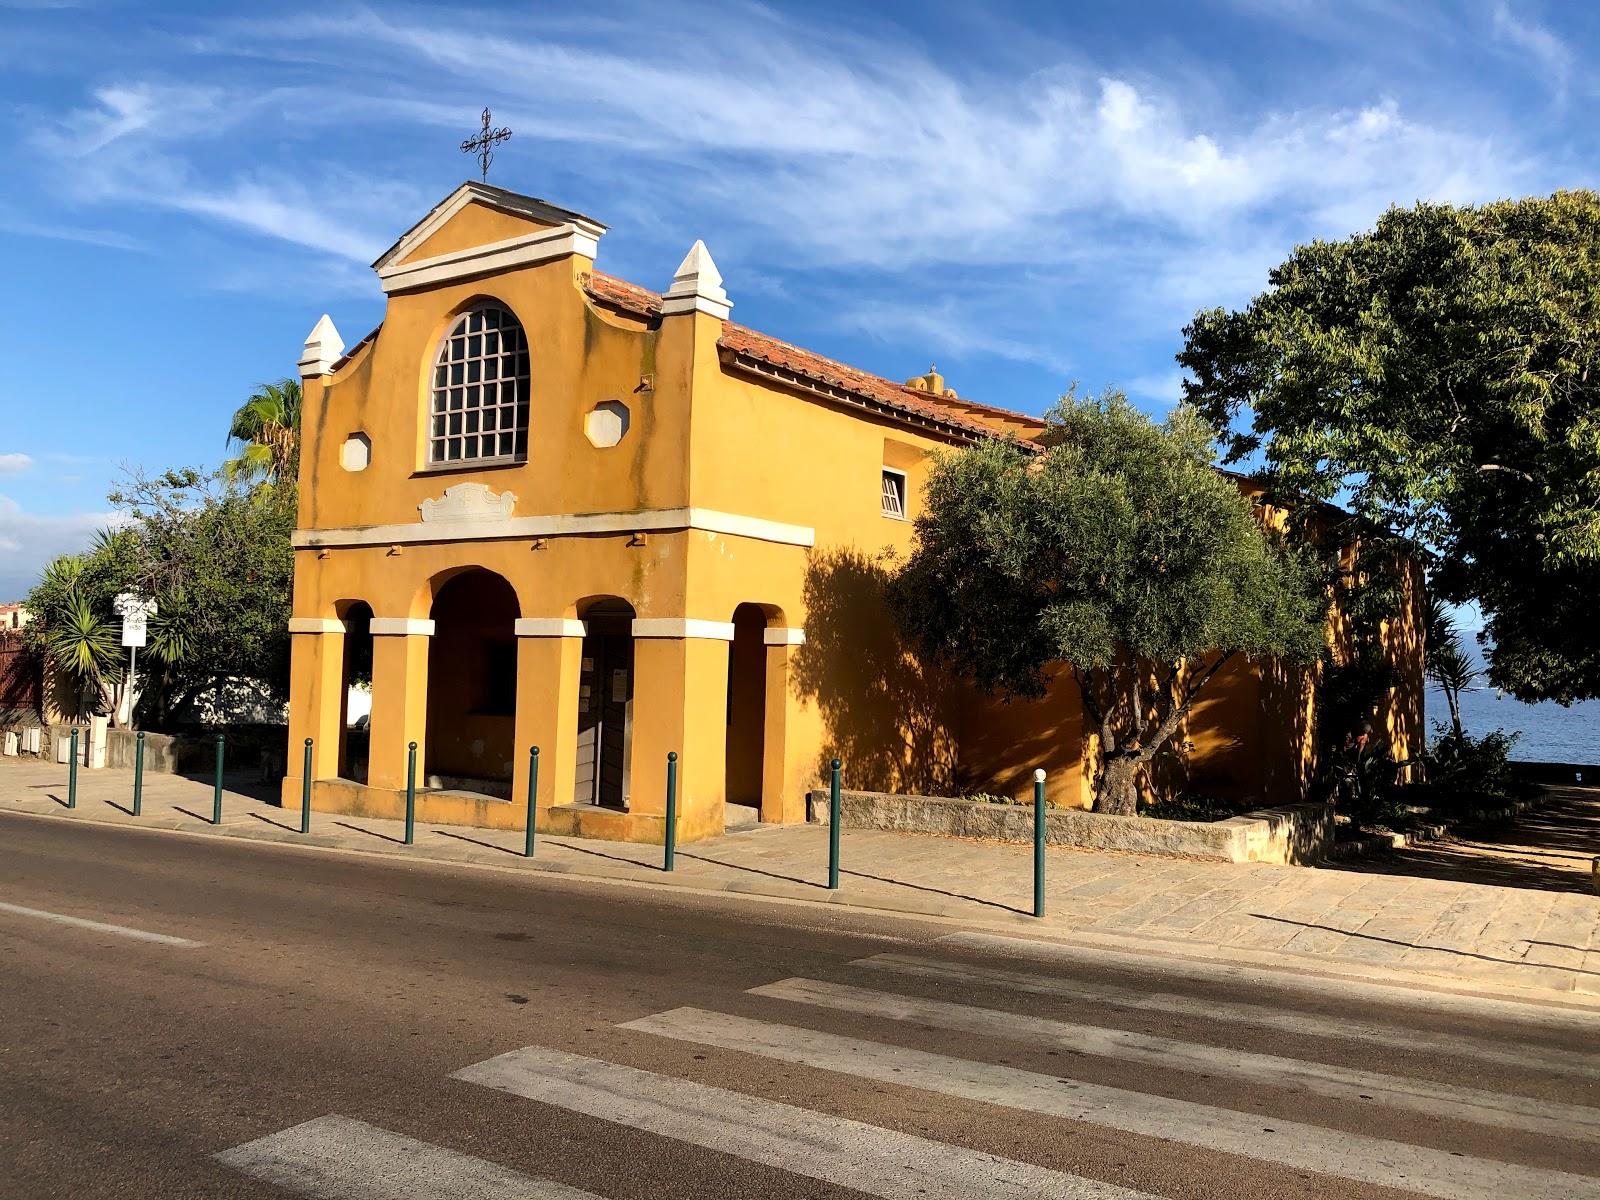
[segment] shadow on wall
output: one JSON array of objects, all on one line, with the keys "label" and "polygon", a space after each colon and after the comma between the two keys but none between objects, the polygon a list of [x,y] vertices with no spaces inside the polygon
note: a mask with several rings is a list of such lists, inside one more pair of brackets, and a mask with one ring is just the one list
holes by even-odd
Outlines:
[{"label": "shadow on wall", "polygon": [[852,549],[819,553],[809,566],[804,588],[806,641],[794,654],[795,685],[800,696],[816,704],[824,722],[824,743],[816,766],[818,777],[826,779],[831,758],[840,757],[850,789],[936,795],[957,794],[956,744],[954,730],[957,690],[941,672],[921,666],[902,645],[883,592],[890,573],[886,561]]}]

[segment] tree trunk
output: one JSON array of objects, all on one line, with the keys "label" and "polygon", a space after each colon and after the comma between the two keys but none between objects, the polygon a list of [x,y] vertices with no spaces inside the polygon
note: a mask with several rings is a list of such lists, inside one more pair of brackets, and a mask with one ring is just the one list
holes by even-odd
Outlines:
[{"label": "tree trunk", "polygon": [[1138,790],[1138,762],[1135,756],[1114,753],[1106,759],[1102,768],[1094,801],[1094,811],[1105,814],[1131,816],[1137,815]]},{"label": "tree trunk", "polygon": [[1458,694],[1454,690],[1445,689],[1446,696],[1450,712],[1454,734],[1459,741],[1463,738],[1463,729],[1460,715],[1459,700]]}]

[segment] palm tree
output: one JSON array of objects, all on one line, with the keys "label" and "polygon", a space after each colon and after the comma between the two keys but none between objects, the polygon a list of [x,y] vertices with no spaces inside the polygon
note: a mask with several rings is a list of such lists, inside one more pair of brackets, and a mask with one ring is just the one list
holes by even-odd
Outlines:
[{"label": "palm tree", "polygon": [[1472,690],[1478,676],[1478,671],[1465,649],[1452,611],[1435,595],[1429,595],[1424,619],[1426,644],[1425,669],[1427,677],[1444,693],[1450,710],[1453,732],[1458,740],[1464,736],[1460,713],[1460,693]]},{"label": "palm tree", "polygon": [[262,384],[233,415],[228,435],[229,443],[239,447],[239,455],[224,462],[224,475],[230,480],[259,481],[269,485],[297,478],[302,400],[301,385],[297,379],[286,377],[276,382]]}]

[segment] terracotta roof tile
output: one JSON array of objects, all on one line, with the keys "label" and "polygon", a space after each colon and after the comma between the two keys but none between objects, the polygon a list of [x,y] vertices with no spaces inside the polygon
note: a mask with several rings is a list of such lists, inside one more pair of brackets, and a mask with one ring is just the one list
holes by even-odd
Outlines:
[{"label": "terracotta roof tile", "polygon": [[[921,422],[933,422],[962,436],[980,438],[995,437],[1011,425],[1043,426],[1038,418],[963,399],[945,401],[941,397],[871,374],[731,322],[725,322],[719,346],[731,356],[750,360],[806,381],[843,392],[865,402]],[[583,274],[580,284],[594,301],[649,321],[661,316],[661,295],[625,281],[596,271]],[[992,425],[972,418],[972,410],[993,415],[998,423]]]},{"label": "terracotta roof tile", "polygon": [[587,294],[597,302],[648,320],[661,317],[661,295],[615,277],[598,272],[587,272],[580,277],[580,281]]}]

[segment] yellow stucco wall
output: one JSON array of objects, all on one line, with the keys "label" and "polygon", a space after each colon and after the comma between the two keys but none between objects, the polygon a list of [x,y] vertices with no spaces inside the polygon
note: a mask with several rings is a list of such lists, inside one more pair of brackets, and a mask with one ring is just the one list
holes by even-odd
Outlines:
[{"label": "yellow stucco wall", "polygon": [[[881,514],[881,468],[906,472],[909,517],[915,517],[929,466],[951,439],[729,368],[717,354],[723,321],[702,311],[648,319],[595,305],[581,284],[592,261],[575,254],[391,294],[380,331],[331,372],[306,378],[296,581],[290,741],[312,737],[315,806],[396,816],[403,810],[409,743],[418,743],[419,817],[515,829],[523,823],[530,746],[540,747],[538,797],[541,828],[651,841],[662,839],[668,751],[679,753],[680,838],[720,833],[728,781],[769,820],[803,820],[803,795],[841,757],[849,787],[880,790],[1025,793],[1035,766],[1045,765],[1057,803],[1087,803],[1076,695],[1059,685],[1041,703],[1002,705],[979,698],[919,664],[900,644],[880,592],[895,557],[910,550],[912,523]],[[583,642],[578,637],[459,631],[466,619],[434,604],[444,583],[476,568],[499,575],[514,596],[515,619],[576,619],[598,598],[625,600],[641,622],[690,622],[635,639],[627,812],[573,804]],[[429,467],[425,439],[431,361],[457,315],[490,299],[513,312],[525,329],[531,353],[529,449],[525,463],[490,467]],[[1279,800],[1302,783],[1304,696],[1297,686],[1241,669],[1192,718],[1197,770],[1230,773]],[[374,637],[370,765],[366,785],[338,779],[344,634],[335,622],[355,601],[369,604],[382,632]],[[497,535],[492,525],[421,522],[420,506],[464,482],[515,495],[510,520],[603,514],[602,529]],[[547,228],[539,222],[474,201],[395,260],[430,259]],[[515,658],[514,713],[482,712],[484,645]],[[597,448],[585,434],[585,418],[603,401],[627,405],[630,426],[618,446]],[[509,801],[427,788],[430,776],[504,777],[509,762]],[[730,716],[730,644],[721,629],[743,605],[757,605],[735,660],[737,718]],[[357,433],[371,441],[370,466],[355,472],[341,466],[341,444]],[[665,511],[721,514],[737,528],[698,528],[694,519],[647,527]],[[284,780],[285,799],[298,801],[299,775]],[[456,622],[428,632],[425,621]]]}]

